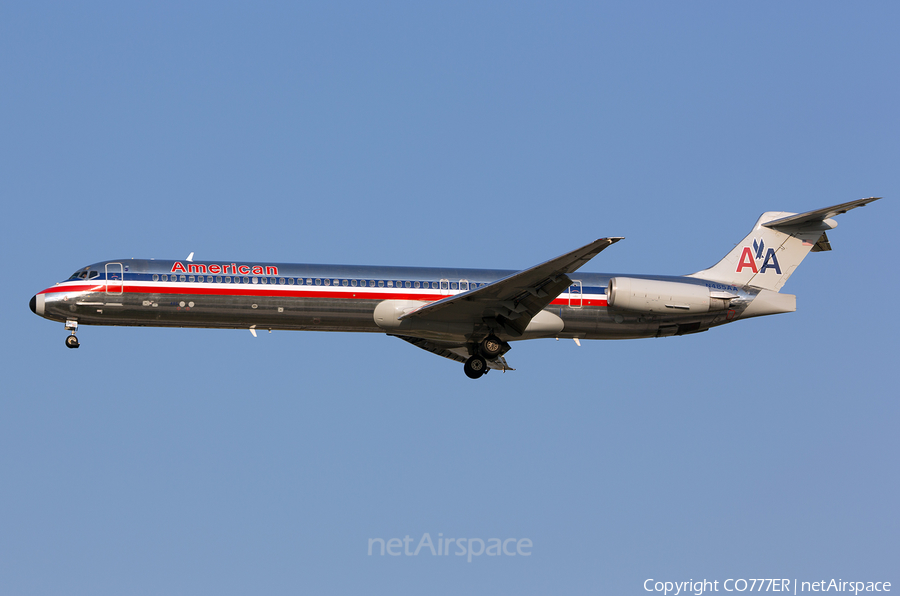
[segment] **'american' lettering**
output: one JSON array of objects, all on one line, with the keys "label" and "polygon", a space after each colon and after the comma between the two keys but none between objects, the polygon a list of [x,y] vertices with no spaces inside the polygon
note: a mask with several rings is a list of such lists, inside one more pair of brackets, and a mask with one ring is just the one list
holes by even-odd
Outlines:
[{"label": "'american' lettering", "polygon": [[171,268],[171,273],[200,273],[244,275],[268,275],[275,276],[279,275],[277,266],[263,266],[255,265],[251,266],[243,265],[238,265],[234,263],[221,265],[219,264],[212,264],[208,265],[197,263],[188,263],[186,267],[182,262],[176,261]]}]

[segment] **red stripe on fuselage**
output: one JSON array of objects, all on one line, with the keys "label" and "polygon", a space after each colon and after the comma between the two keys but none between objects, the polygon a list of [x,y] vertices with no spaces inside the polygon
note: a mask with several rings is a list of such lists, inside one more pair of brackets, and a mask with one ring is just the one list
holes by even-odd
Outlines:
[{"label": "red stripe on fuselage", "polygon": [[[397,300],[413,300],[431,302],[447,298],[445,294],[421,294],[379,291],[373,292],[350,287],[335,287],[330,290],[305,286],[294,286],[294,289],[273,289],[261,286],[246,289],[238,285],[223,287],[145,286],[126,283],[123,288],[117,284],[113,285],[116,289],[113,295],[124,293],[135,294],[247,296],[268,297],[338,298],[343,299],[382,300],[392,299]],[[83,285],[56,286],[43,290],[38,294],[90,292],[106,293],[106,285]],[[606,299],[592,299],[584,298],[581,303],[586,306],[607,306]],[[550,305],[568,306],[571,301],[567,298],[555,298]]]},{"label": "red stripe on fuselage", "polygon": [[82,292],[105,292],[106,284],[98,285],[89,284],[89,285],[54,286],[37,293],[40,294],[59,293]]}]

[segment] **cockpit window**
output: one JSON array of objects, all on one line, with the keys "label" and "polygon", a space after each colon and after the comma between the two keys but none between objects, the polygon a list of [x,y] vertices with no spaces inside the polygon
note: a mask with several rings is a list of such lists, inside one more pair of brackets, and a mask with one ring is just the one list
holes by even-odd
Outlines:
[{"label": "cockpit window", "polygon": [[99,277],[99,272],[95,270],[91,270],[89,273],[89,275],[88,279],[94,279],[98,277]]},{"label": "cockpit window", "polygon": [[88,272],[88,268],[86,268],[77,271],[71,275],[69,279],[71,280],[84,279],[86,278]]}]

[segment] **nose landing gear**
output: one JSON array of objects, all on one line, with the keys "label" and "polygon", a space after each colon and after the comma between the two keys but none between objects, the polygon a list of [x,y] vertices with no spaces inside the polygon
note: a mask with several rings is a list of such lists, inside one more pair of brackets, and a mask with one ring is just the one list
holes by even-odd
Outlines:
[{"label": "nose landing gear", "polygon": [[67,320],[65,324],[65,329],[71,331],[71,335],[65,338],[65,346],[72,349],[80,347],[79,341],[76,335],[78,325],[77,321]]}]

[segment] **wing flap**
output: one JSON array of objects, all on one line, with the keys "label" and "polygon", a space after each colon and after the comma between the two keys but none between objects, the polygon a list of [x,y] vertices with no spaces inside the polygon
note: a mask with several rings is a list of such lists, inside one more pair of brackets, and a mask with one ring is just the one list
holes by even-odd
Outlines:
[{"label": "wing flap", "polygon": [[[461,363],[465,363],[468,357],[467,349],[465,346],[453,344],[446,344],[439,342],[415,337],[399,335],[394,335],[396,337],[424,350],[445,358]],[[488,368],[496,370],[516,370],[510,367],[503,356],[498,356],[497,358],[486,360]]]}]

